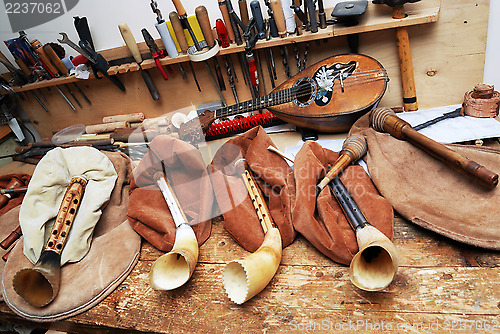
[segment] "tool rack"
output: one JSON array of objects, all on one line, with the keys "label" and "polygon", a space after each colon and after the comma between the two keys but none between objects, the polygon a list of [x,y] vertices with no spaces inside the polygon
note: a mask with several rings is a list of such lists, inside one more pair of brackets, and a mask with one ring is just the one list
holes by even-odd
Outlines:
[{"label": "tool rack", "polygon": [[[349,53],[346,35],[359,33],[360,41],[359,52],[377,59],[387,71],[390,80],[388,88],[379,106],[402,106],[402,95],[399,62],[395,39],[395,27],[408,25],[419,109],[461,103],[464,96],[455,92],[465,92],[481,81],[483,75],[489,0],[476,1],[428,0],[406,5],[407,18],[398,20],[392,19],[392,9],[387,6],[375,5],[369,2],[366,13],[360,17],[359,25],[351,27],[336,24],[312,33],[304,30],[303,34],[257,41],[255,48],[264,64],[264,50],[273,48],[278,77],[276,81],[277,86],[287,79],[280,57],[280,48],[284,46],[289,50],[289,62],[292,76],[298,73],[292,51],[296,45],[303,53],[305,44],[310,43],[306,67],[333,55]],[[18,92],[47,87],[76,81],[92,102],[91,106],[83,104],[83,109],[71,110],[59,94],[53,90],[48,95],[47,112],[27,93],[28,100],[22,102],[22,107],[42,137],[49,138],[60,129],[79,123],[87,125],[101,123],[103,117],[129,113],[142,112],[148,119],[178,112],[187,113],[195,110],[197,106],[218,100],[218,96],[202,64],[192,61],[202,92],[198,92],[189,68],[185,66],[188,79],[183,81],[176,66],[171,66],[175,73],[168,73],[169,80],[163,80],[152,59],[142,61],[141,66],[149,70],[161,95],[160,100],[152,100],[142,78],[137,63],[132,62],[111,68],[109,74],[117,73],[127,89],[126,93],[121,91],[107,80],[80,80],[73,77],[56,78],[14,88]],[[236,54],[244,51],[244,46],[232,43],[230,47],[221,49],[217,57],[222,62],[222,55],[231,55],[239,81],[236,85],[240,101],[251,100],[251,95],[244,83]],[[131,57],[128,47],[124,46],[98,51],[109,61]],[[175,58],[161,58],[162,65],[188,64],[188,55],[181,55]],[[259,77],[266,85],[265,94],[271,91],[269,76],[265,73]],[[232,105],[234,100],[229,89],[223,92],[228,105]],[[144,43],[138,43],[140,52],[144,54],[150,52]],[[211,18],[213,24],[217,18],[214,14]],[[163,43],[158,39],[158,46],[163,48]],[[329,16],[332,8],[324,10]]]},{"label": "tool rack", "polygon": [[[322,40],[322,39],[395,28],[403,26],[410,26],[434,22],[438,21],[440,9],[440,0],[427,0],[425,7],[421,6],[408,6],[407,17],[403,19],[393,19],[391,15],[391,9],[385,6],[373,5],[370,1],[365,14],[361,16],[359,24],[351,27],[346,27],[341,24],[331,25],[324,29],[319,29],[317,33],[313,33],[304,30],[303,34],[299,36],[293,34],[283,38],[276,37],[269,40],[258,40],[254,49],[259,49],[309,41]],[[82,82],[73,76],[69,77],[55,78],[48,80],[44,80],[29,84],[22,87],[13,87],[16,92],[42,88],[72,82]],[[116,59],[124,58],[131,55],[129,49],[125,46],[99,51],[108,61]],[[112,66],[107,72],[111,75],[139,71],[139,66],[135,61],[117,66]],[[165,57],[160,60],[162,65],[169,65],[190,60],[187,54],[181,54],[175,58]],[[244,44],[238,45],[233,43],[227,48],[221,48],[218,55],[233,54],[233,53],[244,52]],[[156,67],[154,59],[146,59],[141,64],[142,69],[150,69]],[[145,42],[140,42],[138,45],[141,54],[147,54],[149,50]],[[161,39],[154,40],[160,48],[164,48]],[[331,13],[332,9],[325,9],[325,13]]]}]

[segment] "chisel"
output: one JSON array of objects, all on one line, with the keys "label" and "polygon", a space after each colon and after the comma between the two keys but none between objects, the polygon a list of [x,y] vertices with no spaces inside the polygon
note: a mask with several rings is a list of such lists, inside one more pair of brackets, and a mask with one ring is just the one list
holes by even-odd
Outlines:
[{"label": "chisel", "polygon": [[121,34],[127,46],[131,52],[138,65],[143,79],[154,101],[160,99],[160,95],[148,70],[145,70],[141,68],[142,58],[134,37],[129,28],[125,22],[118,25]]},{"label": "chisel", "polygon": [[[173,31],[174,29],[175,36],[183,53],[187,53],[189,46],[186,38],[184,34],[184,30],[180,20],[179,15],[174,11],[169,14],[169,18],[172,25]],[[196,85],[199,92],[202,92],[194,70],[192,63],[188,62]]]}]

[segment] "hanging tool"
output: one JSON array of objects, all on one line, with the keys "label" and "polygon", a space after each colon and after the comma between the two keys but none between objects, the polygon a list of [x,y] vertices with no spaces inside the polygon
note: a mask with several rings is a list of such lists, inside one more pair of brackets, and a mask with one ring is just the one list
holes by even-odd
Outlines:
[{"label": "hanging tool", "polygon": [[266,51],[265,56],[266,62],[270,79],[271,84],[272,88],[275,88],[275,84],[274,77],[273,73],[272,66],[269,54]]},{"label": "hanging tool", "polygon": [[247,25],[249,21],[249,15],[248,11],[247,4],[246,0],[238,0],[238,3],[240,12],[241,20],[244,26],[248,26]]},{"label": "hanging tool", "polygon": [[38,89],[35,89],[38,91],[44,102],[47,102],[47,100],[45,96],[39,87]]},{"label": "hanging tool", "polygon": [[298,43],[294,42],[292,43],[294,48],[295,58],[297,62],[297,67],[299,72],[300,72],[304,70],[306,66],[307,56],[308,58],[308,52],[309,42],[306,42],[302,60],[300,58],[300,52],[298,47]]},{"label": "hanging tool", "polygon": [[[106,72],[109,68],[109,65],[102,55],[92,50],[88,43],[87,44],[82,41],[79,46],[77,45],[69,39],[66,33],[62,32],[59,34],[63,37],[57,41],[68,45],[89,60],[97,71],[100,72],[121,90],[123,91],[127,90],[123,84],[116,75],[110,75]],[[93,74],[99,79],[96,72]]]},{"label": "hanging tool", "polygon": [[223,1],[218,1],[219,8],[221,12],[225,25],[228,37],[231,43],[235,42],[235,37],[233,29],[226,2],[225,0],[221,0]]},{"label": "hanging tool", "polygon": [[[206,43],[209,48],[215,47],[215,41],[212,32],[211,25],[209,19],[207,10],[205,6],[198,6],[195,10],[195,14],[198,22],[202,31]],[[212,58],[215,70],[217,81],[221,91],[227,90],[223,79],[220,65],[217,60],[217,56],[213,56]]]},{"label": "hanging tool", "polygon": [[30,42],[31,46],[38,56],[44,67],[49,73],[52,77],[58,77],[60,76],[57,69],[50,61],[48,57],[44,52],[42,44],[36,39]]},{"label": "hanging tool", "polygon": [[317,33],[318,31],[318,22],[317,22],[315,6],[314,0],[305,0],[307,11],[309,15],[309,27],[311,32],[313,33]]},{"label": "hanging tool", "polygon": [[[265,30],[269,33],[265,38],[270,39],[270,36],[275,37],[279,37],[278,30],[275,20],[273,11],[269,0],[264,0],[264,2],[268,9],[267,11],[268,15],[268,19],[267,21],[268,25]],[[260,4],[259,6],[259,12],[260,10]],[[253,9],[256,10],[258,9]]]},{"label": "hanging tool", "polygon": [[[396,28],[396,42],[398,50],[400,68],[403,90],[403,99],[404,109],[407,111],[413,111],[418,110],[416,92],[413,69],[409,40],[408,31],[406,26],[401,26]],[[393,18],[398,20],[406,17],[404,6],[405,3],[413,3],[421,0],[374,0],[373,4],[385,4],[390,6],[393,10]]]},{"label": "hanging tool", "polygon": [[243,36],[245,40],[245,56],[248,67],[248,72],[251,84],[250,88],[253,98],[260,96],[259,91],[259,84],[257,68],[255,62],[255,57],[253,52],[253,48],[258,38],[259,33],[252,35],[252,30],[256,24],[255,15],[250,21],[245,30]]},{"label": "hanging tool", "polygon": [[286,25],[282,7],[281,2],[280,0],[270,0],[270,7],[271,7],[278,31],[278,35],[282,38],[286,37],[287,33],[286,29]]},{"label": "hanging tool", "polygon": [[[341,2],[337,3],[332,12],[332,17],[336,17],[336,19],[332,20],[334,24],[338,22],[348,26],[356,26],[359,22],[359,17],[365,13],[367,8],[368,0],[358,0],[354,2],[350,1]],[[348,45],[351,53],[357,54],[359,49],[359,36],[358,32],[353,34],[348,34],[347,37]]]},{"label": "hanging tool", "polygon": [[139,67],[140,72],[143,79],[154,101],[160,99],[160,95],[150,74],[148,70],[145,70],[141,68],[142,58],[140,52],[135,39],[128,26],[125,22],[118,25],[121,35],[132,54]]},{"label": "hanging tool", "polygon": [[157,2],[153,0],[151,0],[151,5],[152,10],[156,15],[157,23],[155,23],[155,26],[160,35],[160,36],[168,54],[172,58],[176,58],[179,54],[175,44],[169,31],[166,23],[162,16],[161,11],[159,10]]},{"label": "hanging tool", "polygon": [[43,46],[43,50],[49,59],[51,63],[55,66],[60,74],[64,76],[68,74],[69,70],[68,70],[52,47],[51,44],[48,43]]},{"label": "hanging tool", "polygon": [[301,0],[293,0],[293,5],[290,6],[293,10],[295,14],[296,24],[296,31],[299,36],[303,34],[303,30],[302,28],[303,24],[307,24],[307,18],[306,16],[300,7],[301,5]]},{"label": "hanging tool", "polygon": [[[224,106],[226,105],[225,99],[221,91],[222,90],[219,84],[215,78],[212,72],[208,63],[208,58],[215,58],[218,51],[218,47],[213,36],[209,19],[207,9],[203,6],[198,6],[195,10],[197,19],[203,34],[205,38],[205,42],[209,49],[205,54],[196,55],[196,61],[201,61],[203,62],[210,77]],[[217,62],[214,61],[215,66],[220,72],[220,67]],[[190,54],[190,58],[193,60],[195,54]],[[221,74],[221,78],[222,82],[223,82]],[[224,87],[225,90],[225,84]]]},{"label": "hanging tool", "polygon": [[243,31],[245,26],[235,12],[233,7],[232,6],[231,0],[225,0],[226,5],[231,25],[235,38],[235,43],[242,46],[243,42],[238,26],[240,22]]},{"label": "hanging tool", "polygon": [[[184,30],[180,21],[178,14],[174,10],[169,14],[169,18],[177,40],[181,49],[182,53],[187,53],[189,48],[188,43],[184,34]],[[196,76],[192,63],[188,62],[196,85],[199,92],[202,92]]]},{"label": "hanging tool", "polygon": [[[224,48],[229,47],[230,43],[228,38],[226,29],[224,23],[221,19],[217,19],[216,22],[216,29],[218,37],[218,39],[220,43],[222,48]],[[228,63],[229,63],[232,78],[233,82],[234,82],[238,83],[238,79],[230,54],[225,54],[224,57],[226,64],[226,68]],[[247,84],[246,79],[244,76],[245,81],[245,85]]]},{"label": "hanging tool", "polygon": [[254,22],[255,28],[257,29],[257,33],[256,38],[261,39],[265,39],[265,33],[264,22],[261,10],[260,4],[258,0],[253,0],[250,4],[250,6]]},{"label": "hanging tool", "polygon": [[164,50],[160,50],[152,37],[145,27],[141,31],[144,39],[149,49],[157,67],[159,70],[162,76],[165,80],[168,80],[168,77],[163,68],[160,62],[160,59],[165,57],[166,56]]},{"label": "hanging tool", "polygon": [[46,112],[50,112],[49,111],[46,107],[34,92],[33,90],[28,91],[32,94],[35,99],[42,107]]},{"label": "hanging tool", "polygon": [[189,23],[187,13],[182,4],[179,0],[172,0],[173,3],[177,13],[178,13],[179,19],[184,30],[187,30],[192,40],[197,51],[202,51],[203,48],[198,41],[192,28]]},{"label": "hanging tool", "polygon": [[321,29],[325,29],[327,26],[326,20],[326,16],[324,11],[324,7],[323,0],[317,0],[318,6],[318,11],[319,25]]},{"label": "hanging tool", "polygon": [[87,97],[81,89],[77,84],[76,82],[73,82],[73,84],[77,89],[78,91],[86,101],[90,106],[92,104],[88,97]]},{"label": "hanging tool", "polygon": [[69,85],[67,83],[63,85],[66,87],[70,94],[73,98],[79,107],[82,108],[82,106],[78,99],[76,97],[73,93]]},{"label": "hanging tool", "polygon": [[286,46],[287,45],[283,45],[281,46],[280,47],[280,52],[282,59],[282,63],[284,67],[285,71],[285,75],[286,74],[288,78],[291,78],[290,67],[289,68],[288,58],[289,58],[288,54],[288,50]]},{"label": "hanging tool", "polygon": [[61,95],[71,108],[71,109],[75,111],[76,109],[69,99],[66,96],[61,90],[58,86],[54,86],[56,89]]}]

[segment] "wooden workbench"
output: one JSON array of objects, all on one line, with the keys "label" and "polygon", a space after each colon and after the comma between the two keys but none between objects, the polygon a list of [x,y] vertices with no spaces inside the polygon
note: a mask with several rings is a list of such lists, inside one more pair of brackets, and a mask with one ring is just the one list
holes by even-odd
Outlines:
[{"label": "wooden workbench", "polygon": [[[174,291],[162,292],[153,290],[148,283],[149,270],[154,262],[162,253],[143,241],[140,260],[126,280],[101,303],[88,311],[63,321],[47,324],[29,322],[15,315],[4,303],[0,303],[0,321],[79,333],[175,333],[188,332],[215,333],[260,332],[264,333],[317,332],[375,332],[392,329],[395,333],[410,332],[498,333],[500,329],[500,253],[464,245],[423,229],[395,216],[394,241],[400,255],[400,269],[393,283],[382,292],[365,292],[354,287],[348,279],[348,267],[334,263],[323,255],[300,235],[292,245],[284,249],[281,264],[275,276],[265,290],[242,306],[238,306],[229,300],[223,289],[221,277],[225,263],[248,254],[223,230],[221,217],[214,219],[211,237],[200,249],[199,262],[191,279],[186,285]],[[33,166],[14,162],[0,169],[1,174],[13,171],[33,171]],[[281,134],[271,136],[279,148],[284,149],[283,144],[292,142],[289,136]]]}]

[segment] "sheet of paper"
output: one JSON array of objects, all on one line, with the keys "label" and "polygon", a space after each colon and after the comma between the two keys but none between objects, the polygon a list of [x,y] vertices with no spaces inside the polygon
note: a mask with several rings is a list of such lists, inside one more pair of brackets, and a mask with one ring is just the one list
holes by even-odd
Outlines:
[{"label": "sheet of paper", "polygon": [[[500,137],[500,123],[497,119],[491,118],[479,118],[467,116],[461,116],[453,118],[446,119],[421,130],[419,132],[441,143],[458,143],[478,139],[491,138]],[[460,107],[462,105],[452,105],[448,106],[440,107],[435,108],[410,112],[406,112],[398,113],[398,117],[402,118],[414,126],[418,125],[427,121],[443,115],[445,113],[450,112]]]}]

